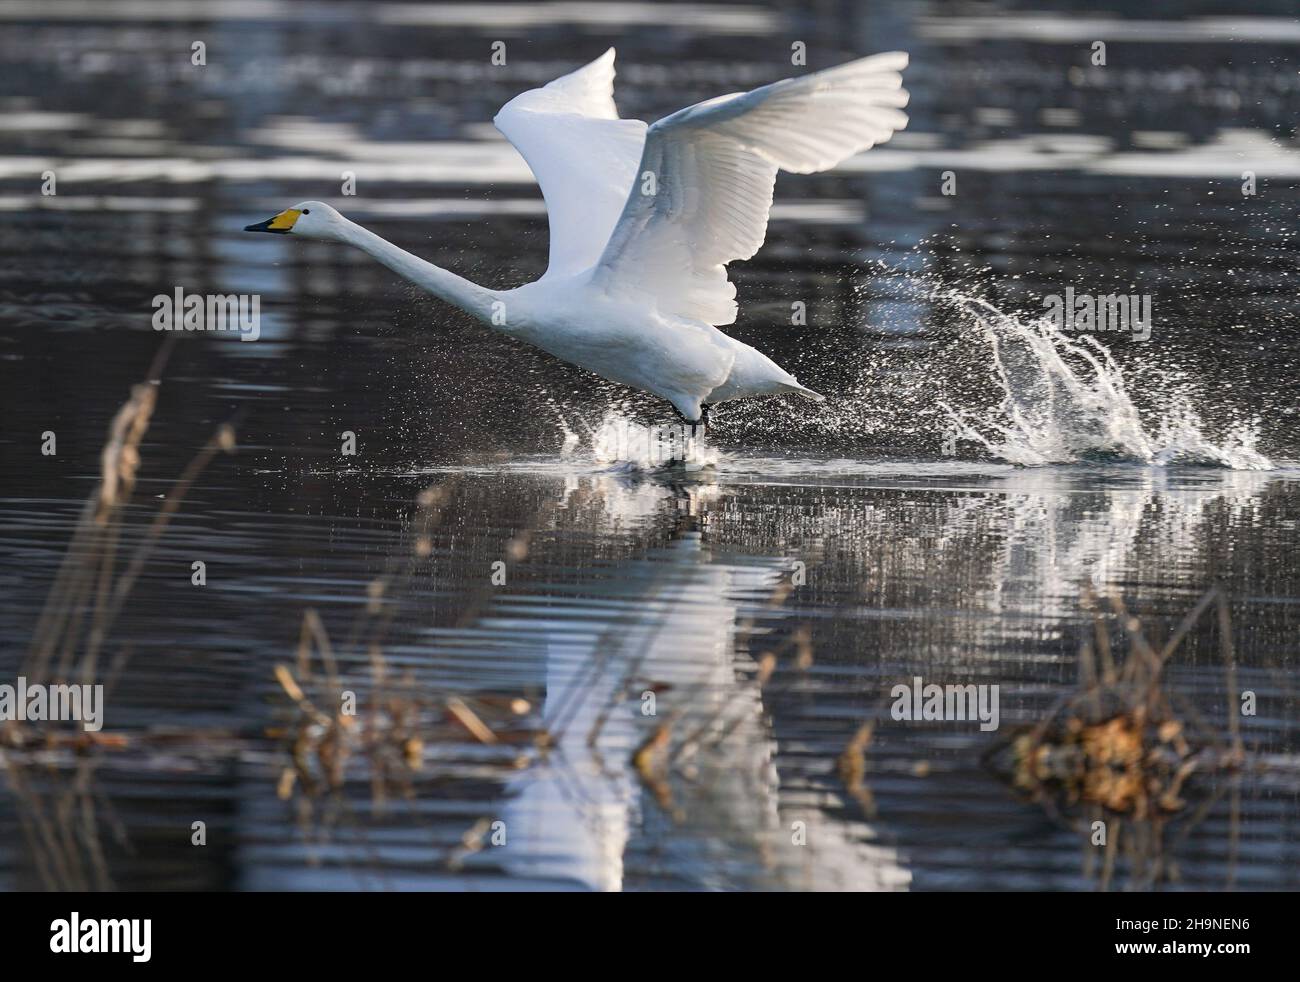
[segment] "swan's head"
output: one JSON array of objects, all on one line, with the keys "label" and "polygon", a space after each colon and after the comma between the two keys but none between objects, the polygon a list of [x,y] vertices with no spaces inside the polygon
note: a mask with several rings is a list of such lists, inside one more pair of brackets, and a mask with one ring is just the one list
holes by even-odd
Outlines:
[{"label": "swan's head", "polygon": [[303,201],[265,221],[247,226],[244,231],[294,235],[306,238],[333,240],[340,240],[347,221],[334,208],[320,201]]}]

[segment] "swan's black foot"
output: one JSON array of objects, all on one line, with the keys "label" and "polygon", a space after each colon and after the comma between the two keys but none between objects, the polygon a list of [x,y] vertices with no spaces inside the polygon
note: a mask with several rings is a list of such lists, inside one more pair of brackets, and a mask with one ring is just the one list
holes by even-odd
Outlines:
[{"label": "swan's black foot", "polygon": [[691,436],[696,439],[704,437],[708,433],[709,425],[710,407],[707,405],[702,405],[699,420],[691,424]]}]

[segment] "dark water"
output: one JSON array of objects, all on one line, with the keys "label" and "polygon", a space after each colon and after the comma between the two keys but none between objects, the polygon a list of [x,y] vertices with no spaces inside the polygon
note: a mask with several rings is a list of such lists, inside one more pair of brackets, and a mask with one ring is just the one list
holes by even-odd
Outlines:
[{"label": "dark water", "polygon": [[[221,423],[233,421],[239,448],[206,466],[157,545],[103,651],[111,686],[104,731],[126,740],[91,752],[7,750],[0,808],[0,880],[9,888],[1077,889],[1099,887],[1292,889],[1300,885],[1296,656],[1300,627],[1300,440],[1295,221],[1300,173],[1294,126],[1300,27],[1288,5],[1087,8],[1099,26],[1064,4],[972,4],[960,13],[915,4],[713,5],[176,5],[10,3],[0,10],[0,363],[1,676],[17,676],[84,501],[95,487],[108,422],[159,352],[150,299],[175,290],[261,295],[261,339],[182,335],[167,359],[122,545],[127,556],[186,466]],[[609,448],[664,408],[492,335],[344,248],[237,231],[299,200],[317,197],[427,259],[494,286],[520,285],[545,268],[546,219],[525,167],[488,123],[505,100],[617,45],[621,113],[651,119],[696,100],[789,75],[794,40],[815,69],[876,50],[910,50],[911,127],[889,144],[831,174],[781,178],[766,247],[733,270],[742,312],[734,331],[831,397],[826,407],[778,402],[720,409],[706,471],[650,471]],[[1116,592],[1159,640],[1215,585],[1228,596],[1235,679],[1212,617],[1197,622],[1163,680],[1179,715],[1226,741],[1233,697],[1254,692],[1258,713],[1240,718],[1244,764],[1192,775],[1179,807],[1157,820],[1109,816],[1115,855],[1089,845],[1090,805],[1028,801],[982,758],[1001,736],[1040,720],[1080,682],[1079,647],[1093,632],[1082,594]],[[282,786],[299,717],[273,670],[293,666],[306,611],[320,615],[341,677],[307,692],[317,700],[355,691],[365,721],[413,697],[423,739],[414,770],[390,747],[351,755],[340,787]],[[1058,336],[1035,350],[1029,314],[1064,287],[1152,294],[1156,322],[1149,341],[1104,337],[1118,367],[1092,376]],[[1001,727],[891,719],[889,688],[918,675],[930,682],[1000,686]],[[633,753],[667,723],[668,766],[640,772]],[[499,736],[485,745],[445,719],[457,699]],[[996,439],[1003,397],[1028,408],[1032,423]],[[876,721],[857,781],[842,757],[865,722]],[[1008,314],[983,330],[962,298],[977,294]],[[1087,389],[1044,411],[1044,387],[1069,396],[1052,355]],[[943,446],[952,425],[945,403],[985,437]],[[1088,64],[1095,27],[1109,42],[1105,68]],[[1122,430],[1118,451],[1099,453],[1095,433]],[[492,41],[507,42],[507,66],[488,64]],[[194,40],[207,43],[207,66],[189,64]],[[793,301],[807,304],[807,325],[788,324]],[[357,196],[338,194],[344,171],[356,174]],[[57,195],[39,194],[44,170],[56,173]],[[57,434],[57,455],[39,453],[44,431]]]}]

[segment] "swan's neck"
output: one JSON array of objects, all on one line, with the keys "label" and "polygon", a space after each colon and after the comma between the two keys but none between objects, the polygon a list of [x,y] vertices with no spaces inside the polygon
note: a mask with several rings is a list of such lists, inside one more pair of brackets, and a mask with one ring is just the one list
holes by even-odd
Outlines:
[{"label": "swan's neck", "polygon": [[491,323],[494,315],[493,303],[496,293],[401,249],[378,235],[353,222],[348,222],[343,236],[346,241],[364,251],[396,273],[443,300],[462,308],[481,320]]}]

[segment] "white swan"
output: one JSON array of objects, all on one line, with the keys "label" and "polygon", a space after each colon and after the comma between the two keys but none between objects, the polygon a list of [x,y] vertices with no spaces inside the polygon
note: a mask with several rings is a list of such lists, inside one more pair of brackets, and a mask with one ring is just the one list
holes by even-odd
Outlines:
[{"label": "white swan", "polygon": [[727,280],[726,263],[752,257],[764,241],[777,170],[815,173],[886,140],[907,123],[900,73],[908,58],[902,51],[875,55],[820,72],[705,101],[652,124],[618,118],[613,98],[614,49],[597,60],[538,89],[521,93],[501,110],[493,121],[525,158],[537,178],[547,205],[550,228],[549,268],[540,280],[512,290],[487,289],[407,253],[317,201],[303,202],[245,230],[288,234],[351,243],[421,287],[506,333],[611,380],[645,390],[670,402],[691,424],[701,420],[704,405],[792,391],[819,402],[823,399],[760,352],[716,329],[736,321],[735,287]]}]

